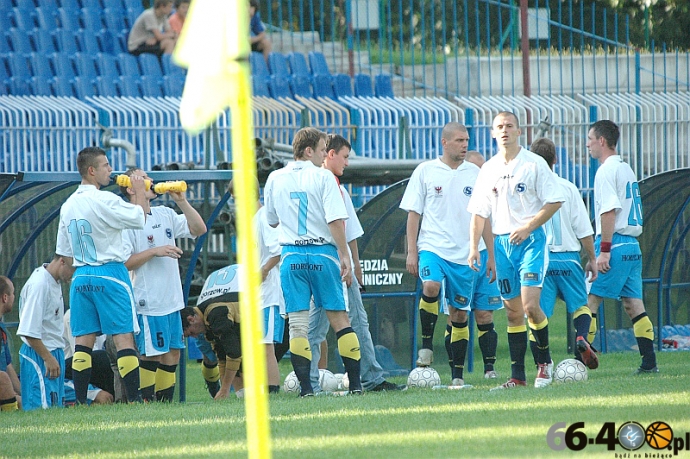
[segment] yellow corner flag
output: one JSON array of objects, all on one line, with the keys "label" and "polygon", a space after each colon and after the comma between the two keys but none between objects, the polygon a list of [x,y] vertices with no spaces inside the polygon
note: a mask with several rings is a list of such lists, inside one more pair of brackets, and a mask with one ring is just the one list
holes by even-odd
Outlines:
[{"label": "yellow corner flag", "polygon": [[271,458],[271,446],[265,354],[261,340],[263,335],[259,307],[261,282],[259,260],[252,222],[258,198],[255,187],[256,163],[253,140],[249,54],[249,16],[247,0],[195,0],[191,5],[173,57],[177,64],[189,68],[180,108],[180,118],[183,126],[189,133],[196,133],[217,120],[218,114],[227,108],[231,108],[234,194],[237,206],[238,259],[248,274],[241,279],[240,305],[246,422],[248,457],[253,458]]}]

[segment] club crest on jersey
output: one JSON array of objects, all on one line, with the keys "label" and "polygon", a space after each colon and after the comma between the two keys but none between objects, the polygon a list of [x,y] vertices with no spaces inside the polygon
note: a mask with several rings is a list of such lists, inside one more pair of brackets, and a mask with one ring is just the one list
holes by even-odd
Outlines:
[{"label": "club crest on jersey", "polygon": [[153,235],[147,235],[148,246],[153,247],[155,243]]},{"label": "club crest on jersey", "polygon": [[434,188],[435,194],[438,198],[439,197],[443,196],[443,187],[441,186],[435,186]]},{"label": "club crest on jersey", "polygon": [[466,196],[470,197],[472,194],[472,190],[474,189],[470,186],[466,186],[463,190],[463,192]]},{"label": "club crest on jersey", "polygon": [[172,239],[172,230],[170,228],[166,228],[165,232],[166,236],[168,239]]},{"label": "club crest on jersey", "polygon": [[521,182],[515,186],[515,191],[519,193],[521,193],[525,192],[527,188],[525,183]]}]

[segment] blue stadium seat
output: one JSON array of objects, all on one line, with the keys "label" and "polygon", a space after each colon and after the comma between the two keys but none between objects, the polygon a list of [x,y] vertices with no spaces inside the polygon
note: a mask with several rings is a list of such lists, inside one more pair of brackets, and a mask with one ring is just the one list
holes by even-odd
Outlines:
[{"label": "blue stadium seat", "polygon": [[77,0],[58,0],[58,3],[61,7],[66,8],[78,9],[80,6]]},{"label": "blue stadium seat", "polygon": [[[102,5],[100,0],[81,0],[81,4],[82,8],[87,8],[99,10],[103,8],[103,5]],[[108,0],[106,0],[107,3]]]},{"label": "blue stadium seat", "polygon": [[4,84],[7,79],[9,79],[10,75],[9,70],[6,64],[6,59],[5,55],[1,54],[0,55],[0,83]]},{"label": "blue stadium seat", "polygon": [[333,77],[329,75],[321,74],[314,76],[313,81],[314,94],[316,98],[326,97],[331,99],[335,99],[335,95],[333,87]]},{"label": "blue stadium seat", "polygon": [[123,75],[119,77],[118,84],[120,95],[124,97],[141,97],[141,91],[139,87],[139,78],[129,75]]},{"label": "blue stadium seat", "polygon": [[163,83],[164,95],[168,97],[181,97],[184,89],[185,79],[184,75],[180,74],[173,74],[171,75],[165,75],[163,78]]},{"label": "blue stadium seat", "polygon": [[253,96],[271,97],[268,89],[267,81],[263,78],[256,77],[252,76],[252,86]]},{"label": "blue stadium seat", "polygon": [[13,23],[11,19],[11,10],[1,9],[0,7],[0,31],[6,31],[13,27]]},{"label": "blue stadium seat", "polygon": [[118,68],[118,63],[117,59],[113,55],[105,53],[99,53],[96,57],[96,64],[98,72],[98,75],[115,79],[120,76],[120,71]]},{"label": "blue stadium seat", "polygon": [[122,8],[126,9],[131,8],[142,7],[142,3],[141,0],[122,0]]},{"label": "blue stadium seat", "polygon": [[19,8],[16,7],[12,9],[12,16],[14,23],[14,27],[28,32],[34,29],[36,25],[34,20],[33,9]]},{"label": "blue stadium seat", "polygon": [[164,74],[165,75],[179,75],[184,77],[186,75],[186,71],[184,68],[180,67],[173,62],[170,54],[163,54],[161,57],[161,62]]},{"label": "blue stadium seat", "polygon": [[391,98],[395,97],[393,92],[391,78],[389,75],[380,74],[375,76],[375,93],[376,97],[386,97]]},{"label": "blue stadium seat", "polygon": [[144,10],[141,6],[137,8],[126,8],[124,15],[125,21],[129,31],[131,29],[138,18]]},{"label": "blue stadium seat", "polygon": [[139,66],[142,75],[157,77],[159,81],[162,78],[163,74],[161,67],[160,62],[157,56],[147,53],[143,53],[138,56]]},{"label": "blue stadium seat", "polygon": [[33,35],[34,47],[36,51],[47,54],[56,52],[57,50],[54,39],[52,33],[45,29],[40,29],[38,28],[33,31]]},{"label": "blue stadium seat", "polygon": [[91,54],[83,53],[79,53],[74,55],[73,59],[74,63],[77,73],[77,75],[83,79],[87,79],[90,81],[94,81],[98,74],[95,63],[94,59]]},{"label": "blue stadium seat", "polygon": [[353,95],[352,83],[351,79],[349,75],[343,74],[336,74],[333,79],[333,87],[336,97],[336,98],[345,97],[352,97]]},{"label": "blue stadium seat", "polygon": [[60,97],[74,97],[74,91],[71,83],[69,79],[62,77],[55,77],[52,82],[53,90],[53,95]]},{"label": "blue stadium seat", "polygon": [[94,83],[91,79],[87,78],[82,78],[78,77],[74,79],[74,85],[76,92],[78,98],[83,99],[97,95],[94,88]]},{"label": "blue stadium seat", "polygon": [[138,77],[141,75],[137,58],[129,53],[120,53],[118,55],[119,65],[120,71],[122,75],[134,76]]},{"label": "blue stadium seat", "polygon": [[8,90],[4,80],[0,80],[0,95],[8,95]]},{"label": "blue stadium seat", "polygon": [[32,75],[45,78],[47,81],[55,76],[54,72],[47,54],[41,53],[32,53],[30,56],[30,60],[32,71]]},{"label": "blue stadium seat", "polygon": [[287,80],[279,78],[273,76],[269,78],[268,83],[269,94],[274,98],[292,98],[292,94]]},{"label": "blue stadium seat", "polygon": [[291,74],[294,76],[299,75],[303,76],[310,77],[311,75],[308,68],[306,59],[303,53],[297,52],[293,52],[288,55],[288,61],[290,65]]},{"label": "blue stadium seat", "polygon": [[7,56],[7,60],[12,77],[16,77],[22,80],[27,81],[31,78],[30,68],[28,59],[27,55],[19,53],[13,53]]},{"label": "blue stadium seat", "polygon": [[89,7],[85,7],[81,9],[81,23],[84,29],[89,30],[91,34],[99,33],[104,27],[100,8],[97,9]]},{"label": "blue stadium seat", "polygon": [[28,54],[34,51],[31,44],[27,31],[15,28],[11,28],[7,33],[7,37],[12,48],[15,53],[21,53]]},{"label": "blue stadium seat", "polygon": [[162,97],[163,95],[161,84],[161,77],[154,76],[148,75],[144,75],[140,78],[141,84],[142,95],[146,97]]},{"label": "blue stadium seat", "polygon": [[273,52],[269,54],[268,63],[270,74],[276,76],[280,78],[289,78],[290,75],[287,58],[281,53]]},{"label": "blue stadium seat", "polygon": [[120,8],[105,8],[103,11],[103,16],[107,29],[113,33],[119,35],[123,33],[126,34],[128,33],[129,29],[125,21],[125,11]]},{"label": "blue stadium seat", "polygon": [[105,97],[118,97],[118,91],[113,78],[109,76],[100,76],[96,78],[96,86],[98,95]]},{"label": "blue stadium seat", "polygon": [[69,81],[73,80],[76,75],[74,69],[73,65],[72,60],[68,54],[59,52],[54,54],[53,54],[51,58],[54,70],[57,77],[63,78]]},{"label": "blue stadium seat", "polygon": [[52,6],[45,7],[40,7],[35,9],[35,17],[38,24],[39,28],[47,31],[51,33],[58,27],[57,9],[52,3]]},{"label": "blue stadium seat", "polygon": [[10,49],[9,43],[5,34],[3,34],[0,30],[0,54],[7,54],[13,51]]},{"label": "blue stadium seat", "polygon": [[55,33],[56,42],[59,52],[67,53],[71,55],[77,53],[78,51],[76,40],[75,32],[71,30],[62,29],[58,29]]},{"label": "blue stadium seat", "polygon": [[113,55],[117,55],[126,51],[123,48],[120,39],[116,36],[112,34],[109,30],[104,29],[96,35],[100,44],[100,49],[104,52]]},{"label": "blue stadium seat", "polygon": [[9,86],[9,94],[16,96],[26,96],[31,95],[31,90],[27,81],[20,77],[12,77],[8,80]]},{"label": "blue stadium seat", "polygon": [[371,79],[369,75],[363,74],[356,74],[354,78],[354,92],[355,96],[360,97],[373,97],[374,95]]},{"label": "blue stadium seat", "polygon": [[316,51],[312,51],[308,53],[308,57],[312,75],[330,75],[330,73],[325,57],[321,52]]},{"label": "blue stadium seat", "polygon": [[33,0],[14,0],[14,3],[16,7],[24,9],[31,9],[35,8],[36,5],[35,5]]},{"label": "blue stadium seat", "polygon": [[292,92],[295,96],[299,96],[307,98],[312,98],[313,96],[309,77],[305,75],[294,75],[289,82]]},{"label": "blue stadium seat", "polygon": [[267,66],[266,62],[261,53],[253,52],[250,55],[250,62],[251,72],[253,76],[265,79],[266,80],[270,77],[270,73]]},{"label": "blue stadium seat", "polygon": [[94,36],[93,32],[89,30],[82,29],[76,33],[77,41],[81,52],[90,54],[94,56],[102,51],[99,46],[98,40],[93,40]]},{"label": "blue stadium seat", "polygon": [[61,29],[70,31],[75,32],[81,28],[81,25],[79,21],[80,13],[79,9],[61,7],[63,8],[58,8],[58,18]]},{"label": "blue stadium seat", "polygon": [[52,90],[48,79],[40,76],[35,76],[30,79],[30,86],[32,94],[38,96],[52,96]]}]

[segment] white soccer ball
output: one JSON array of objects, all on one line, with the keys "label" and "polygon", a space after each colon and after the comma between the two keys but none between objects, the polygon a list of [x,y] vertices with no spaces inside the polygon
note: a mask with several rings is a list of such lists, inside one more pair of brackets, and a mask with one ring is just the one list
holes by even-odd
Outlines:
[{"label": "white soccer ball", "polygon": [[341,380],[341,384],[340,385],[342,390],[348,390],[349,388],[349,378],[347,373],[344,373]]},{"label": "white soccer ball", "polygon": [[436,370],[430,367],[418,367],[410,371],[407,384],[409,387],[430,388],[440,385],[441,383],[440,377]]},{"label": "white soccer ball", "polygon": [[345,389],[343,385],[343,379],[345,375],[342,373],[335,373],[334,376],[335,379],[337,384],[336,389],[337,390],[343,390]]},{"label": "white soccer ball", "polygon": [[323,391],[332,392],[338,390],[338,381],[333,373],[326,369],[320,369],[319,372],[320,373],[319,384]]},{"label": "white soccer ball", "polygon": [[572,358],[561,361],[554,370],[553,378],[555,382],[561,383],[586,381],[588,378],[588,374],[586,366],[578,360]]},{"label": "white soccer ball", "polygon": [[296,393],[300,392],[301,386],[299,381],[294,371],[291,371],[286,377],[283,384],[283,390],[287,393]]}]

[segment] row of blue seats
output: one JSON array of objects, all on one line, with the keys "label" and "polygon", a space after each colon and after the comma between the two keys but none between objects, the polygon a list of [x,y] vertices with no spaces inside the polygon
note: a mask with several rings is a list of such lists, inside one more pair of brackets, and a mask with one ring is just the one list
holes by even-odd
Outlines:
[{"label": "row of blue seats", "polygon": [[334,75],[316,75],[311,78],[300,75],[294,76],[288,79],[272,76],[267,79],[253,76],[252,81],[253,92],[255,96],[271,97],[276,99],[285,98],[293,99],[297,96],[308,98],[328,98],[337,100],[343,97],[394,97],[390,75],[375,75],[374,84],[372,88],[372,80],[368,75],[362,74],[355,75],[353,89],[353,79],[343,73]]},{"label": "row of blue seats", "polygon": [[[94,96],[115,97],[161,97],[165,96],[174,97],[181,97],[185,81],[185,75],[167,75],[162,77],[142,76],[128,76],[124,75],[119,77],[99,76],[94,79],[78,77],[71,79],[60,77],[49,78],[40,76],[34,77],[24,80],[18,77],[12,77],[7,81],[8,93],[17,96],[26,96],[30,95],[43,96],[76,97],[83,99]],[[6,84],[0,84],[0,95],[6,94]]]},{"label": "row of blue seats", "polygon": [[94,79],[99,76],[117,77],[121,75],[134,76],[144,75],[161,78],[165,75],[186,74],[185,70],[173,64],[170,55],[164,55],[161,59],[151,54],[143,54],[137,57],[127,53],[122,53],[117,56],[104,53],[93,55],[86,53],[79,53],[71,55],[63,53],[55,53],[49,54],[37,53],[23,54],[13,53],[6,56],[0,55],[0,82],[13,77],[18,77],[24,80],[37,76],[48,78],[59,77],[70,79],[78,77]]},{"label": "row of blue seats", "polygon": [[80,8],[99,8],[114,7],[127,9],[128,8],[141,8],[143,4],[142,0],[0,0],[0,8],[11,8],[15,7],[27,9],[39,7],[40,8],[60,7],[77,9]]},{"label": "row of blue seats", "polygon": [[105,29],[95,34],[83,29],[76,32],[62,29],[57,29],[52,32],[38,28],[28,31],[12,28],[4,33],[0,32],[0,54],[17,53],[28,54],[32,52],[40,52],[44,53],[63,52],[70,54],[81,52],[95,54],[103,52],[111,54],[118,54],[127,51],[126,44],[127,34],[114,35],[109,31]]},{"label": "row of blue seats", "polygon": [[105,28],[115,32],[130,30],[136,20],[143,11],[142,6],[138,8],[131,8],[126,10],[118,8],[83,8],[79,9],[51,7],[33,8],[29,9],[16,7],[11,9],[4,9],[0,6],[0,27],[4,30],[11,28],[17,28],[21,30],[31,30],[35,28],[41,28],[47,30],[53,30],[59,28],[74,31],[82,29],[88,30],[93,34]]}]

